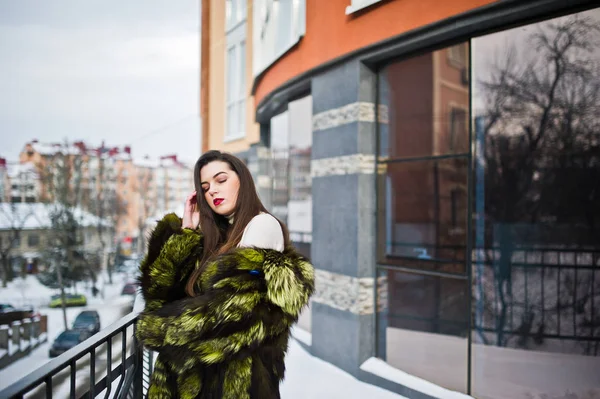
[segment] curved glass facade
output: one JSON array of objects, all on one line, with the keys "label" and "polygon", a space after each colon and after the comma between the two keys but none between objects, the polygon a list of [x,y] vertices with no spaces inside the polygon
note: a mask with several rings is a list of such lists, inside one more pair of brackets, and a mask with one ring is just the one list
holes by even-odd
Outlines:
[{"label": "curved glass facade", "polygon": [[386,65],[378,71],[378,286],[377,353],[393,366],[453,390],[468,392],[479,398],[600,398],[600,165],[600,29],[600,9],[594,9],[480,37]]}]

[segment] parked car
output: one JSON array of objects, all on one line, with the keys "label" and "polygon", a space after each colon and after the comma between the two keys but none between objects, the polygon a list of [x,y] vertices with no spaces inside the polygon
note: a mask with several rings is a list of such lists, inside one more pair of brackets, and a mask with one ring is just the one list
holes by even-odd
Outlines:
[{"label": "parked car", "polygon": [[91,335],[88,331],[78,330],[65,330],[58,336],[52,344],[49,350],[49,357],[56,357],[79,344],[91,336]]},{"label": "parked car", "polygon": [[[85,295],[81,294],[65,294],[65,306],[87,306],[87,299]],[[56,295],[53,295],[49,304],[49,308],[54,308],[61,307],[62,305],[61,295],[60,294]]]},{"label": "parked car", "polygon": [[134,282],[129,282],[125,284],[122,290],[121,295],[135,295],[137,291],[138,287],[138,284]]},{"label": "parked car", "polygon": [[0,313],[6,313],[16,311],[16,310],[12,305],[5,303],[0,303]]},{"label": "parked car", "polygon": [[87,310],[79,313],[79,314],[75,319],[73,323],[72,330],[81,330],[88,331],[91,335],[95,334],[101,330],[100,318],[98,312],[94,310]]}]

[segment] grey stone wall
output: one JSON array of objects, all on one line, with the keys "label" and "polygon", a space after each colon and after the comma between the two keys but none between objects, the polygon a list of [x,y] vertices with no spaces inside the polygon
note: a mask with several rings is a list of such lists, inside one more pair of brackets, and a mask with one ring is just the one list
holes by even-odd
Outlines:
[{"label": "grey stone wall", "polygon": [[316,268],[316,292],[312,304],[312,353],[340,367],[354,375],[358,375],[360,364],[373,355],[375,347],[375,218],[376,204],[375,181],[376,128],[375,95],[375,74],[359,62],[354,61],[332,69],[313,79],[312,84],[313,108],[313,142],[311,166],[313,205],[313,237],[311,251],[311,259]]}]

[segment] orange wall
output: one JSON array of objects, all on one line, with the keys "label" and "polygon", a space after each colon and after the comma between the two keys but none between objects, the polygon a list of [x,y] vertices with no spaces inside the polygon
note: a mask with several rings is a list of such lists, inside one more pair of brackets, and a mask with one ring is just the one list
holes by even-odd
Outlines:
[{"label": "orange wall", "polygon": [[289,52],[267,71],[257,86],[255,97],[255,104],[259,104],[265,96],[290,79],[323,63],[355,50],[414,29],[493,2],[495,0],[453,0],[449,1],[431,0],[388,0],[351,15],[345,15],[345,8],[352,2],[349,0],[306,0],[306,34],[297,47]]}]

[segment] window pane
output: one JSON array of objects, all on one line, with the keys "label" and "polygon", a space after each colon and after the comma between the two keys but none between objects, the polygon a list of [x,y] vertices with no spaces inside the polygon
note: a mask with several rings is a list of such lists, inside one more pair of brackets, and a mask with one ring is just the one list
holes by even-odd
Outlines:
[{"label": "window pane", "polygon": [[272,171],[272,206],[271,213],[287,224],[289,193],[289,187],[288,182],[289,176],[288,172],[289,158],[289,143],[290,139],[289,130],[289,111],[284,112],[271,118],[271,139]]},{"label": "window pane", "polygon": [[246,2],[248,0],[237,0],[238,2],[238,20],[240,21],[246,19],[247,15],[247,11]]},{"label": "window pane", "polygon": [[476,154],[474,210],[475,257],[473,267],[473,310],[474,314],[473,349],[473,394],[477,397],[501,398],[558,397],[587,397],[592,390],[599,393],[600,347],[600,185],[600,37],[600,10],[596,9],[473,39],[473,81],[477,83],[474,97]]},{"label": "window pane", "polygon": [[469,149],[468,120],[469,98],[468,63],[468,43],[462,43],[455,46],[422,55],[388,65],[380,72],[379,87],[379,158],[395,158],[467,153]]},{"label": "window pane", "polygon": [[449,389],[466,392],[467,374],[468,318],[468,297],[469,293],[467,280],[442,278],[382,269],[378,275],[378,316],[377,320],[379,356],[383,356],[390,365],[410,374],[420,377]]},{"label": "window pane", "polygon": [[310,257],[310,251],[312,239],[312,185],[310,164],[312,147],[312,97],[308,96],[301,99],[288,103],[289,117],[289,127],[290,131],[289,140],[290,151],[289,156],[289,193],[287,226],[289,230],[291,240],[298,251],[306,256]]},{"label": "window pane", "polygon": [[465,260],[467,209],[467,183],[468,161],[466,157],[446,159],[381,164],[378,180],[379,216],[379,262],[457,273],[465,273]]},{"label": "window pane", "polygon": [[243,135],[245,133],[246,117],[246,104],[245,99],[243,99],[238,102],[238,129],[236,133],[237,134]]},{"label": "window pane", "polygon": [[237,71],[237,62],[236,51],[235,47],[230,47],[227,52],[227,102],[228,104],[235,100],[237,93],[236,83]]},{"label": "window pane", "polygon": [[238,70],[239,83],[238,88],[237,95],[239,99],[244,99],[246,96],[246,76],[245,78],[246,70],[246,46],[245,41],[242,41],[239,46],[239,64],[240,66]]},{"label": "window pane", "polygon": [[282,0],[273,3],[274,11],[276,12],[277,28],[275,51],[275,54],[279,54],[288,48],[292,40],[293,16],[293,11],[292,0]]},{"label": "window pane", "polygon": [[233,136],[235,132],[236,110],[235,104],[231,104],[227,106],[227,119],[226,123],[227,129],[227,136]]}]

